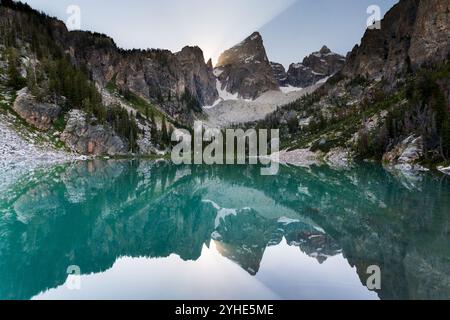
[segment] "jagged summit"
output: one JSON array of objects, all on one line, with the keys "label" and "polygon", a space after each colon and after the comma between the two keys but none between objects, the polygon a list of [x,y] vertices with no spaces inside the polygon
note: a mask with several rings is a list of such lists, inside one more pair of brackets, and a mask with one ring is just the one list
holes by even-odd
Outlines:
[{"label": "jagged summit", "polygon": [[295,63],[291,64],[287,72],[287,79],[284,84],[295,87],[302,87],[302,88],[310,86],[325,78],[330,76],[341,70],[344,66],[345,62],[345,57],[331,51],[325,44],[319,51],[315,52],[304,58],[304,60],[300,63]]},{"label": "jagged summit", "polygon": [[319,53],[322,54],[328,54],[333,52],[325,45],[320,49]]},{"label": "jagged summit", "polygon": [[262,37],[259,32],[255,32],[238,44],[222,53],[219,58],[216,66],[215,73],[220,83],[220,91],[226,90],[229,94],[236,95],[244,99],[254,99],[258,97],[263,93],[272,90],[279,90],[279,88],[268,59]]}]

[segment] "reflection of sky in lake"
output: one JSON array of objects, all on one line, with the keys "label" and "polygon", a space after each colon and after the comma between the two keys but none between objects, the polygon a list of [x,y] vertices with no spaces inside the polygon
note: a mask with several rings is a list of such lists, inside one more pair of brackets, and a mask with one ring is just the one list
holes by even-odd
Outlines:
[{"label": "reflection of sky in lake", "polygon": [[196,261],[184,261],[175,255],[159,259],[133,258],[125,257],[118,259],[111,269],[101,273],[81,276],[81,290],[69,290],[67,283],[38,295],[33,299],[220,299],[377,299],[377,295],[362,285],[354,269],[348,263],[341,254],[330,258],[320,265],[315,259],[301,252],[297,247],[289,246],[284,239],[279,245],[267,248],[261,263],[261,268],[256,276],[252,276],[236,264],[220,255],[216,248],[217,244],[213,241],[209,249],[204,245],[201,257]]}]

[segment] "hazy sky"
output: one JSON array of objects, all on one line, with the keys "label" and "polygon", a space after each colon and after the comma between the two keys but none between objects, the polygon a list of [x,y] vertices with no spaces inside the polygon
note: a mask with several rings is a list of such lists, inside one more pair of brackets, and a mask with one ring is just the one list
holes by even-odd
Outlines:
[{"label": "hazy sky", "polygon": [[43,11],[64,21],[68,19],[67,9],[69,5],[78,5],[81,10],[81,29],[100,32],[111,36],[121,48],[165,48],[176,52],[186,45],[197,45],[203,49],[206,59],[212,56],[214,63],[221,52],[239,42],[254,31],[261,31],[270,60],[282,63],[287,66],[292,62],[301,61],[305,55],[318,50],[324,43],[334,51],[344,54],[360,41],[366,27],[366,22],[369,15],[366,11],[369,5],[379,5],[383,14],[399,0],[228,0],[94,0],[26,0],[32,7]]}]

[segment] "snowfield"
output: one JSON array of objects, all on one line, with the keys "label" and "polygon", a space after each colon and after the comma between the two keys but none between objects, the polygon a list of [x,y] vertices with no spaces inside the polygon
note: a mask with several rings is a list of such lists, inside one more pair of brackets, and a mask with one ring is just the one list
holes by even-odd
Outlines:
[{"label": "snowfield", "polygon": [[217,128],[223,128],[231,125],[262,120],[267,115],[275,111],[277,108],[295,101],[307,94],[313,92],[323,84],[320,83],[304,89],[289,87],[281,88],[281,91],[270,91],[265,93],[255,100],[247,100],[239,99],[235,96],[219,91],[221,98],[212,106],[204,107],[204,111],[208,117],[205,124],[210,127]]}]

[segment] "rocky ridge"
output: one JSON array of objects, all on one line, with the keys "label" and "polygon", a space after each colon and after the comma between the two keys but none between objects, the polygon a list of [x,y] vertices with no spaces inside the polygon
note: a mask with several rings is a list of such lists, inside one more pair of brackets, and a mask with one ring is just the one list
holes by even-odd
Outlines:
[{"label": "rocky ridge", "polygon": [[286,74],[287,78],[284,84],[304,88],[312,85],[325,78],[333,75],[342,69],[345,63],[345,57],[332,52],[327,46],[323,46],[320,51],[312,53],[310,56],[305,57],[302,63],[294,63],[290,65]]},{"label": "rocky ridge", "polygon": [[220,55],[219,59],[214,71],[219,81],[218,85],[220,90],[224,90],[232,95],[237,94],[240,98],[253,100],[260,96],[262,93],[273,90],[277,91],[279,88],[277,81],[274,75],[266,53],[261,35],[257,32],[254,33],[237,45],[232,48],[227,50]]},{"label": "rocky ridge", "polygon": [[396,78],[409,70],[417,70],[420,66],[444,62],[448,59],[450,50],[450,13],[450,3],[446,0],[431,0],[427,1],[413,0],[402,0],[385,15],[381,23],[381,29],[368,29],[362,39],[361,44],[356,46],[348,56],[348,60],[343,70],[344,75],[351,77],[358,75],[371,79],[378,79],[385,78],[389,83],[396,84]]}]

